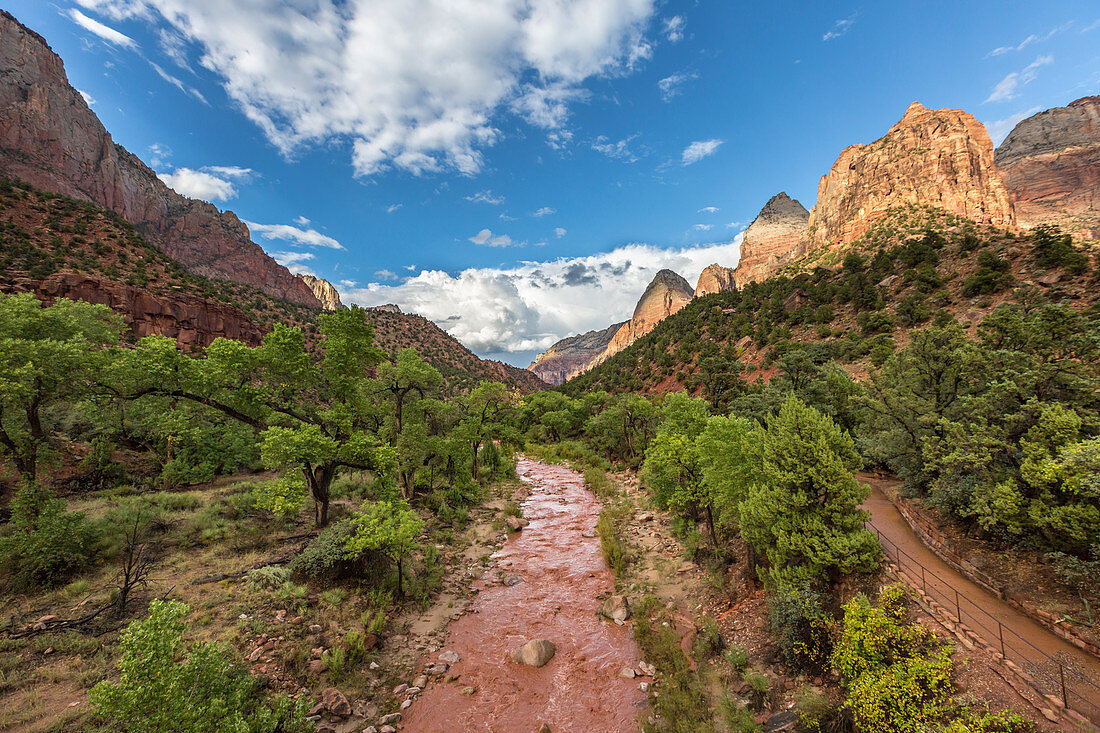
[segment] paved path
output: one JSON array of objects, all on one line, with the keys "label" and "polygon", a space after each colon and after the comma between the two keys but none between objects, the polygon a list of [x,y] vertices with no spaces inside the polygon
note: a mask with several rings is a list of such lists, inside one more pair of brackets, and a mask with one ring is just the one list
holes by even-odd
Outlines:
[{"label": "paved path", "polygon": [[1000,639],[1003,634],[1006,655],[1030,673],[1043,686],[1044,692],[1062,698],[1062,672],[1059,663],[1065,667],[1064,676],[1070,707],[1100,723],[1100,660],[1067,642],[990,592],[966,578],[941,559],[923,543],[883,492],[883,486],[897,486],[896,481],[861,475],[860,480],[872,487],[872,494],[862,507],[870,513],[870,522],[880,534],[885,552],[900,565],[914,584],[923,584],[927,593],[952,613],[961,612],[962,620],[995,648],[1000,648]]}]

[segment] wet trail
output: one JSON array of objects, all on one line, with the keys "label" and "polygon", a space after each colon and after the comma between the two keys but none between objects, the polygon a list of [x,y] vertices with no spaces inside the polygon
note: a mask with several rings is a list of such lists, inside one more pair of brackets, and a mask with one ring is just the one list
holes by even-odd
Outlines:
[{"label": "wet trail", "polygon": [[912,583],[921,586],[953,615],[961,614],[962,620],[997,650],[1003,637],[1006,655],[1033,676],[1047,693],[1059,698],[1063,696],[1063,678],[1069,706],[1092,720],[1100,721],[1100,688],[1093,683],[1100,682],[1100,660],[1059,637],[994,594],[966,578],[941,559],[923,543],[881,489],[893,480],[861,475],[860,480],[871,487],[872,493],[863,505],[874,528],[878,530],[886,554],[897,562],[901,551],[899,564]]},{"label": "wet trail", "polygon": [[[511,537],[494,556],[499,570],[519,576],[524,581],[512,586],[501,585],[492,572],[476,583],[480,591],[469,613],[450,624],[447,645],[425,662],[436,662],[442,652],[453,651],[461,657],[447,673],[460,676],[456,682],[435,678],[405,713],[403,723],[405,733],[445,731],[537,731],[544,722],[554,731],[635,731],[647,700],[637,681],[618,676],[623,667],[636,667],[640,654],[628,626],[618,626],[598,616],[599,595],[614,591],[614,580],[602,556],[595,528],[601,504],[584,486],[582,476],[568,469],[522,458],[517,462],[517,474],[532,490],[522,507],[529,526]],[[555,643],[557,654],[543,668],[524,667],[508,660],[508,653],[528,640],[543,638]]]}]

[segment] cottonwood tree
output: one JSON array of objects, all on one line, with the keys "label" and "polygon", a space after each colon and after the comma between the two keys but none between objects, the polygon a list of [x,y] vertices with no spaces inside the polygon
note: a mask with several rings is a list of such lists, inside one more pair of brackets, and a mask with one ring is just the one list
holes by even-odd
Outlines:
[{"label": "cottonwood tree", "polygon": [[24,481],[30,483],[36,481],[39,464],[55,431],[50,413],[62,404],[82,399],[102,387],[99,379],[115,356],[114,346],[118,343],[123,326],[122,318],[105,306],[63,299],[47,307],[30,294],[0,295],[0,455],[8,455]]},{"label": "cottonwood tree", "polygon": [[474,482],[479,480],[479,452],[483,446],[496,440],[506,439],[511,436],[515,410],[518,405],[518,398],[506,385],[496,382],[482,382],[461,400],[463,418],[457,430],[466,441],[471,453],[471,475]]},{"label": "cottonwood tree", "polygon": [[147,337],[130,353],[122,370],[127,395],[135,399],[148,395],[177,397],[208,406],[258,430],[262,457],[267,467],[300,474],[315,503],[317,525],[327,524],[331,482],[342,469],[382,471],[394,464],[392,448],[381,445],[378,435],[377,401],[363,389],[376,368],[384,361],[383,352],[372,346],[373,332],[364,310],[353,308],[322,314],[319,318],[321,341],[314,357],[306,348],[302,330],[277,324],[257,348],[227,339],[217,339],[206,349],[204,357],[182,354],[173,341],[160,337]]}]

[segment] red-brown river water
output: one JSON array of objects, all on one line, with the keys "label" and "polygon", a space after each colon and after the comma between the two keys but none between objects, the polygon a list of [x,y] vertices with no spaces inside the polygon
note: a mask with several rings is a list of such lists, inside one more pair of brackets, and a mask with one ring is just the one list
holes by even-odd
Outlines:
[{"label": "red-brown river water", "polygon": [[[613,592],[615,581],[602,556],[595,530],[601,504],[585,487],[581,475],[568,469],[522,458],[517,462],[517,474],[531,489],[521,508],[530,525],[510,538],[494,556],[499,569],[524,581],[509,587],[500,584],[493,573],[478,582],[479,592],[468,613],[450,624],[447,644],[426,662],[436,662],[443,651],[454,651],[461,657],[448,671],[460,677],[455,683],[436,678],[404,714],[404,732],[466,731],[535,732],[544,722],[553,731],[637,731],[639,715],[647,712],[646,694],[639,689],[639,681],[618,676],[623,667],[637,667],[641,656],[628,625],[621,627],[597,615],[600,595]],[[552,640],[558,651],[543,668],[523,667],[507,659],[510,652],[530,639]],[[467,687],[474,687],[474,694],[461,694]]]}]

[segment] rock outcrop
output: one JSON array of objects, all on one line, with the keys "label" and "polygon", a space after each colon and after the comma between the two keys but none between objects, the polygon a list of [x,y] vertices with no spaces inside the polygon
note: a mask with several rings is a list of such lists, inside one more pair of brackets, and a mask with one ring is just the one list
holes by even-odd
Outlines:
[{"label": "rock outcrop", "polygon": [[777,272],[783,267],[806,253],[808,242],[807,227],[809,213],[797,200],[791,199],[784,191],[771,197],[743,235],[739,260],[733,275],[738,287],[744,287],[747,283],[762,281]]},{"label": "rock outcrop", "polygon": [[209,203],[190,199],[173,192],[140,160],[115,142],[78,92],[68,82],[62,61],[39,35],[22,25],[11,14],[0,10],[0,174],[16,178],[46,190],[97,203],[121,216],[158,248],[198,274],[255,286],[271,296],[297,304],[319,308],[319,302],[309,287],[250,240],[247,227],[231,212],[222,212]]},{"label": "rock outcrop", "polygon": [[206,347],[216,338],[223,337],[240,341],[251,346],[260,345],[265,331],[235,308],[219,302],[184,293],[154,294],[137,287],[120,284],[85,274],[59,272],[37,281],[24,277],[0,277],[0,292],[30,292],[49,305],[61,297],[104,305],[121,314],[135,339],[150,335],[160,335],[175,339],[181,347],[190,350]]},{"label": "rock outcrop", "polygon": [[948,109],[929,110],[915,101],[885,136],[867,145],[857,144],[844,149],[828,174],[820,180],[816,204],[810,214],[808,225],[811,248],[834,248],[851,242],[863,234],[890,209],[913,205],[934,207],[979,223],[1004,228],[1014,227],[1016,223],[1007,188],[994,164],[992,143],[983,125],[965,111]]},{"label": "rock outcrop", "polygon": [[592,331],[560,340],[544,352],[538,355],[535,360],[527,369],[549,384],[560,385],[585,369],[606,349],[612,338],[626,322],[621,322],[599,331]]},{"label": "rock outcrop", "polygon": [[1078,99],[1067,106],[1041,112],[1018,123],[995,152],[995,162],[1013,199],[1018,223],[1025,228],[1045,223],[1057,224],[1066,230],[1087,238],[1100,239],[1100,95]]},{"label": "rock outcrop", "polygon": [[325,279],[305,274],[301,274],[296,276],[304,281],[311,290],[320,303],[323,310],[331,311],[344,308],[345,307],[340,300],[339,293],[331,283]]},{"label": "rock outcrop", "polygon": [[709,294],[730,291],[736,289],[734,270],[715,263],[704,269],[699,278],[694,293],[694,297],[700,297]]},{"label": "rock outcrop", "polygon": [[671,270],[662,269],[654,277],[638,302],[631,319],[618,329],[602,353],[590,364],[589,368],[604,361],[623,350],[648,333],[662,320],[677,312],[691,301],[695,292],[684,278]]}]

